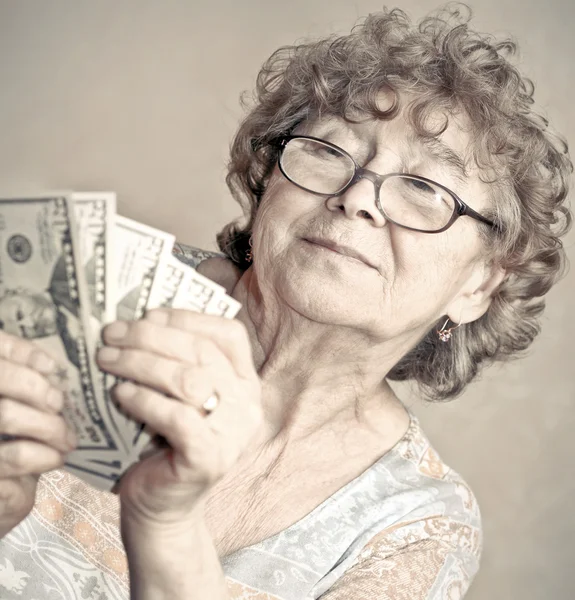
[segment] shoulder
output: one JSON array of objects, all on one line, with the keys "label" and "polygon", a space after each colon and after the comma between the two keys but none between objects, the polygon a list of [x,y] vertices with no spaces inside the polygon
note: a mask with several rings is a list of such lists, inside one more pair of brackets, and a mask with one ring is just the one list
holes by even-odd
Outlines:
[{"label": "shoulder", "polygon": [[357,600],[403,598],[413,600],[442,600],[446,599],[461,600],[465,595],[479,569],[480,549],[480,537],[478,531],[466,524],[445,516],[439,515],[411,522],[407,522],[385,530],[372,537],[361,550],[353,564],[340,575],[320,598],[324,600],[343,600],[352,597]]},{"label": "shoulder", "polygon": [[[348,561],[323,580],[322,586],[326,591],[321,600],[338,600],[351,597],[360,599],[407,598],[411,600],[439,600],[445,598],[459,599],[463,597],[479,568],[483,541],[480,510],[475,496],[467,482],[456,472],[444,463],[423,432],[417,418],[413,417],[409,429],[397,445],[373,467],[369,490],[373,511],[378,515],[368,529],[362,528]],[[365,595],[358,594],[358,589],[365,590]]]},{"label": "shoulder", "polygon": [[201,274],[207,277],[225,288],[227,293],[230,294],[243,273],[222,252],[209,251],[192,246],[176,242],[173,249],[173,255],[182,262],[195,269]]},{"label": "shoulder", "polygon": [[456,588],[462,595],[469,586],[479,568],[483,542],[481,515],[477,499],[470,486],[462,476],[444,462],[423,431],[418,420],[412,416],[412,422],[405,436],[393,450],[396,470],[394,476],[399,484],[400,493],[394,498],[401,506],[402,500],[406,504],[398,511],[397,518],[391,527],[384,527],[369,539],[358,558],[365,565],[386,565],[410,575],[411,581],[417,580],[422,587],[428,589],[428,598],[460,597],[453,592]]},{"label": "shoulder", "polygon": [[479,533],[481,529],[481,515],[477,500],[470,486],[461,475],[444,462],[423,431],[417,418],[412,416],[411,424],[405,435],[392,451],[392,459],[396,480],[414,492],[416,497],[428,499],[419,505],[418,514],[424,519],[440,517],[443,522],[456,522],[471,527]]}]

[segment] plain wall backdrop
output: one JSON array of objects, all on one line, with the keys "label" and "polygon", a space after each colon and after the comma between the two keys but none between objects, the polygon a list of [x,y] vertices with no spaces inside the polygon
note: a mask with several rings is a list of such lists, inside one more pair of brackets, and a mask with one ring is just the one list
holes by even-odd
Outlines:
[{"label": "plain wall backdrop", "polygon": [[[239,93],[252,87],[261,63],[276,48],[303,38],[348,31],[358,18],[383,7],[376,0],[259,0],[203,2],[198,0],[0,0],[0,194],[61,189],[117,191],[121,213],[176,234],[180,241],[215,250],[215,233],[227,222],[241,213],[223,184],[228,145],[241,116]],[[414,408],[443,458],[469,481],[478,496],[484,517],[485,545],[482,568],[468,596],[469,600],[566,600],[575,598],[575,517],[573,513],[575,490],[575,360],[573,351],[575,278],[571,273],[549,296],[543,331],[526,358],[502,367],[492,368],[459,399],[447,405],[421,405],[408,390],[403,391],[406,403]],[[512,34],[521,44],[520,65],[537,84],[536,99],[558,130],[575,142],[574,96],[575,0],[474,0],[475,27],[498,34]],[[438,5],[434,0],[402,0],[398,6],[418,18]],[[575,260],[573,231],[566,242],[571,260]]]}]

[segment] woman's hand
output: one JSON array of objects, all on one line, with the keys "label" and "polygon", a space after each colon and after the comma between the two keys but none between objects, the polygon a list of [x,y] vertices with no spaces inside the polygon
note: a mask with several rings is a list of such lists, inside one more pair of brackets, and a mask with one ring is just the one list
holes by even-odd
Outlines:
[{"label": "woman's hand", "polygon": [[34,505],[37,482],[41,473],[63,466],[65,454],[75,448],[76,440],[59,413],[63,407],[63,393],[49,382],[49,376],[57,371],[57,363],[31,342],[0,331],[0,538],[28,515]]},{"label": "woman's hand", "polygon": [[[244,326],[239,322],[183,310],[159,309],[148,312],[144,319],[132,322],[118,321],[106,327],[103,332],[105,346],[98,355],[98,363],[103,370],[131,381],[118,384],[114,391],[115,399],[127,414],[144,423],[167,440],[169,447],[161,449],[137,463],[122,478],[119,488],[123,516],[144,524],[177,524],[192,518],[206,493],[232,466],[246,447],[262,422],[260,381],[252,361],[251,348]],[[209,415],[201,406],[215,393],[220,402]]]}]

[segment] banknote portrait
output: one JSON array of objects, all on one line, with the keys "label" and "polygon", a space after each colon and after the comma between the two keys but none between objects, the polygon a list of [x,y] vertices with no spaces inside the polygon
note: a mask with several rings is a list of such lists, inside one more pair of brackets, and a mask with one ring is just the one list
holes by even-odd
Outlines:
[{"label": "banknote portrait", "polygon": [[44,292],[31,291],[24,288],[7,290],[0,296],[0,328],[8,333],[31,339],[47,337],[57,335],[61,338],[68,358],[79,369],[78,347],[77,338],[79,334],[77,304],[70,301],[70,292],[67,277],[65,260],[62,255],[57,261],[53,269],[48,289]]}]

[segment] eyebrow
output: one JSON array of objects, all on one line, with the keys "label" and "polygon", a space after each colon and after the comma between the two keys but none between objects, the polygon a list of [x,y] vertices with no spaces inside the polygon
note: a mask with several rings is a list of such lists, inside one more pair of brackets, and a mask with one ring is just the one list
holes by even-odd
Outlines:
[{"label": "eyebrow", "polygon": [[328,118],[321,124],[326,126],[325,130],[320,132],[320,136],[322,139],[334,134],[342,134],[352,139],[356,142],[361,142],[365,143],[365,140],[347,122]]},{"label": "eyebrow", "polygon": [[438,138],[418,135],[410,134],[409,139],[409,143],[415,143],[423,146],[428,154],[443,165],[446,165],[456,178],[461,184],[465,183],[468,175],[466,167],[466,162],[461,155],[444,142]]}]

